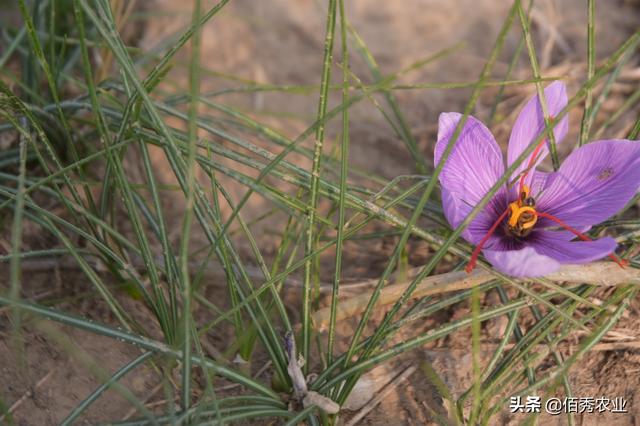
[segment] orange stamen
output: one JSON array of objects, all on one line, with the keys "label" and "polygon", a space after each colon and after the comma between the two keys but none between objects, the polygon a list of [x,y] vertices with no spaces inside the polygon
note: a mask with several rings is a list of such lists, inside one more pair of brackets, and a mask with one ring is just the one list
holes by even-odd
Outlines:
[{"label": "orange stamen", "polygon": [[[562,220],[550,214],[536,211],[534,206],[522,206],[524,199],[529,196],[529,189],[523,182],[537,160],[541,150],[547,141],[544,138],[536,147],[532,153],[527,166],[520,176],[518,196],[517,200],[510,204],[507,208],[494,223],[488,231],[476,246],[465,269],[466,273],[471,273],[476,265],[478,257],[484,245],[509,213],[514,220],[512,226],[516,226],[519,215],[524,211],[533,213],[538,217],[542,217],[552,220],[584,241],[593,241],[593,239],[562,221]],[[622,259],[613,254],[607,255],[617,264],[622,268],[629,265],[629,260]],[[530,227],[535,226],[535,216],[533,222]],[[550,115],[549,120],[555,119]]]},{"label": "orange stamen", "polygon": [[[536,216],[547,218],[559,224],[562,228],[566,229],[571,232],[584,241],[593,241],[593,239],[583,233],[580,232],[567,224],[560,219],[550,214],[542,212],[536,212]],[[607,255],[616,263],[622,268],[629,265],[629,260],[619,258],[613,254]]]},{"label": "orange stamen", "polygon": [[510,211],[510,208],[507,208],[496,221],[475,248],[469,261],[465,269],[466,273],[471,273],[475,266],[479,255],[484,245]]}]

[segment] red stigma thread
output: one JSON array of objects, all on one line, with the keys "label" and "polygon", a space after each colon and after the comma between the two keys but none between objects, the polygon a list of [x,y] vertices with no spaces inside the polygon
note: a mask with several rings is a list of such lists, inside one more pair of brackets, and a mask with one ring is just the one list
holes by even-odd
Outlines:
[{"label": "red stigma thread", "polygon": [[[524,188],[524,180],[532,168],[542,148],[546,143],[546,139],[543,139],[536,147],[532,154],[530,158],[527,166],[520,178],[518,194],[521,194]],[[553,123],[554,117],[550,115],[548,119],[550,124],[552,121]]]},{"label": "red stigma thread", "polygon": [[[583,233],[580,232],[567,224],[560,219],[554,216],[547,213],[541,212],[535,212],[540,217],[547,218],[555,222],[565,229],[573,233],[579,238],[584,241],[593,241],[593,239]],[[607,255],[616,263],[622,268],[629,265],[629,260],[619,258],[613,254]]]},{"label": "red stigma thread", "polygon": [[546,140],[543,139],[538,145],[533,152],[528,163],[527,167],[522,174],[520,180],[519,185],[519,189],[518,194],[522,194],[524,187],[524,182],[525,178],[528,174],[532,168],[537,158],[536,158],[544,145],[545,145]]},{"label": "red stigma thread", "polygon": [[[510,205],[498,218],[476,246],[465,269],[466,273],[471,273],[476,265],[478,257],[484,245],[495,231],[511,210]],[[525,187],[524,180],[536,162],[541,150],[547,141],[544,138],[536,147],[532,153],[527,166],[520,176],[518,198],[524,193]],[[593,241],[593,239],[562,221],[562,220],[550,214],[542,212],[535,211],[535,209],[531,209],[536,216],[546,218],[555,222],[563,228],[569,231],[584,241]],[[622,259],[613,254],[607,255],[617,264],[622,268],[629,265],[629,260]],[[554,117],[550,116],[548,121],[552,121]],[[527,187],[527,195],[529,190]]]},{"label": "red stigma thread", "polygon": [[506,217],[510,210],[508,207],[495,222],[479,243],[477,244],[467,265],[464,270],[468,273],[471,273],[475,266],[479,255],[484,245],[490,237],[495,231],[499,225]]}]

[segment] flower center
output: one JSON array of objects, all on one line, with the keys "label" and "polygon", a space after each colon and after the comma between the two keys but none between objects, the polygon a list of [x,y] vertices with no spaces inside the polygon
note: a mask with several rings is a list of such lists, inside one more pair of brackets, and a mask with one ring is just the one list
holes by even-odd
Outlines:
[{"label": "flower center", "polygon": [[[521,182],[520,196],[517,200],[509,204],[506,210],[501,214],[475,248],[465,269],[468,274],[474,269],[479,255],[484,245],[502,222],[508,217],[505,230],[508,235],[518,237],[525,237],[530,234],[539,217],[549,219],[557,223],[560,227],[569,231],[584,241],[592,241],[592,238],[582,233],[564,222],[560,219],[548,213],[535,211],[535,199],[530,196],[530,188]],[[618,258],[614,253],[607,255],[622,268],[630,264],[627,260]]]},{"label": "flower center", "polygon": [[[519,195],[518,199],[508,205],[507,209],[501,214],[488,231],[476,246],[465,269],[467,273],[471,273],[475,266],[479,255],[485,244],[508,215],[505,231],[507,235],[520,238],[528,236],[532,231],[539,217],[547,218],[555,222],[561,227],[569,231],[584,241],[592,241],[592,238],[580,232],[567,224],[560,219],[548,213],[535,211],[535,199],[530,196],[530,188],[524,184],[526,177],[534,166],[540,152],[546,142],[544,138],[534,150],[529,160],[527,167],[519,177]],[[622,268],[629,264],[628,260],[618,258],[614,253],[607,255]],[[612,172],[609,168],[604,170],[602,179],[609,177]],[[550,121],[554,118],[550,116]]]},{"label": "flower center", "polygon": [[518,237],[525,237],[530,234],[537,221],[538,216],[535,209],[535,202],[534,198],[530,196],[530,188],[523,184],[520,194],[517,200],[509,204],[508,210],[509,212],[509,216],[506,227],[507,234]]}]

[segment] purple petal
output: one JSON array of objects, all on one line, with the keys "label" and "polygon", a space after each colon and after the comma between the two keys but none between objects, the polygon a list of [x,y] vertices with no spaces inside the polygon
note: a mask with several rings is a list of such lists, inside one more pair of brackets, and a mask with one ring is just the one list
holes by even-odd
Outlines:
[{"label": "purple petal", "polygon": [[[535,170],[531,170],[525,180],[526,183],[529,187],[531,196],[537,199],[542,192],[546,186],[551,173],[543,172]],[[519,186],[519,182],[517,182],[509,187],[509,196],[511,200],[516,200],[518,197]]]},{"label": "purple petal", "polygon": [[[478,120],[473,117],[469,116],[439,177],[443,192],[443,209],[450,224],[455,228],[467,216],[469,212],[482,198],[502,175],[504,171],[504,166],[501,152],[491,132]],[[481,238],[506,207],[506,190],[502,187],[487,206],[486,211],[479,214],[462,236],[469,241],[475,243]],[[438,137],[434,155],[436,167],[440,160],[462,115],[458,113],[444,113],[440,115]]]},{"label": "purple petal", "polygon": [[552,173],[541,172],[535,170],[531,172],[531,179],[529,183],[532,196],[537,197],[543,190],[547,186],[547,182],[551,174]]},{"label": "purple petal", "polygon": [[[537,210],[550,214],[575,227],[589,226],[599,223],[613,215],[628,203],[640,186],[640,143],[626,140],[606,140],[590,143],[576,150],[564,161],[559,170],[548,177],[545,188],[537,200]],[[557,226],[555,222],[545,219],[538,222],[540,227]]]},{"label": "purple petal", "polygon": [[545,275],[555,271],[560,267],[560,263],[556,260],[548,256],[538,253],[531,245],[518,250],[508,250],[504,251],[494,250],[483,250],[483,254],[496,270],[515,277],[535,277]]},{"label": "purple petal", "polygon": [[[513,127],[509,142],[507,160],[507,166],[511,165],[536,138],[544,131],[545,127],[544,117],[538,96],[534,96],[529,100],[520,113]],[[557,116],[562,109],[567,105],[567,98],[566,87],[563,82],[557,81],[547,86],[544,90],[548,113],[553,117]],[[556,142],[559,143],[566,136],[568,129],[568,118],[566,115],[554,128],[554,134]],[[529,160],[527,157],[516,170],[513,175],[514,177],[520,174],[528,166]],[[536,165],[548,154],[548,147],[544,146],[541,150]],[[529,175],[524,182],[529,183],[531,175]]]},{"label": "purple petal", "polygon": [[[457,228],[469,214],[473,207],[457,198],[452,195],[446,188],[442,188],[442,204],[445,217],[453,228]],[[461,234],[464,239],[476,245],[484,236],[494,223],[499,217],[499,215],[495,215],[492,208],[490,208],[480,212]],[[493,236],[485,243],[485,247],[491,247],[497,242]],[[500,203],[497,199],[491,201],[505,206],[501,209],[506,209],[506,200]]]},{"label": "purple petal", "polygon": [[[451,226],[454,228],[458,227],[460,224],[470,212],[472,208],[471,206],[462,202],[451,194],[446,188],[442,188],[442,204],[445,217]],[[467,240],[471,242],[472,237],[469,233],[468,229],[465,229],[461,235]]]},{"label": "purple petal", "polygon": [[[478,120],[473,117],[469,116],[440,175],[441,184],[456,197],[474,205],[478,202],[503,174],[504,168],[501,152],[491,132]],[[435,161],[436,167],[446,147],[461,116],[459,113],[444,113],[440,115],[438,137],[438,141],[435,148]]]},{"label": "purple petal", "polygon": [[612,238],[606,237],[591,241],[567,241],[565,234],[567,232],[555,232],[543,231],[537,233],[536,237],[530,242],[530,246],[538,253],[554,259],[562,264],[579,264],[592,262],[600,259],[614,252],[617,246],[616,241]]}]

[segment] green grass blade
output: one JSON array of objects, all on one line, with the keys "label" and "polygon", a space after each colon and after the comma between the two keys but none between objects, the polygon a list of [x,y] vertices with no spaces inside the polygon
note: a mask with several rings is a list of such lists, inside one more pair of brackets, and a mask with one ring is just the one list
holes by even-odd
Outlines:
[{"label": "green grass blade", "polygon": [[[313,160],[311,176],[310,201],[310,210],[308,214],[306,234],[305,252],[306,256],[314,251],[315,243],[316,209],[318,201],[318,189],[320,174],[320,169],[325,130],[325,121],[328,99],[328,92],[331,76],[331,70],[333,59],[333,45],[336,17],[336,0],[329,0],[327,16],[324,50],[324,56],[318,107],[317,120],[320,123],[316,129]],[[304,359],[309,359],[310,344],[312,331],[311,324],[311,283],[313,263],[313,259],[309,256],[304,268],[302,307],[301,315],[302,321],[301,351]],[[305,363],[304,370],[308,371],[309,363]]]},{"label": "green grass blade", "polygon": [[[543,87],[541,83],[537,81],[536,86],[537,94],[541,107],[546,128],[549,151],[552,161],[554,170],[559,169],[559,163],[554,132],[550,130],[550,126],[552,119],[549,114]],[[517,9],[525,39],[534,78],[539,80],[541,77],[537,56],[531,33],[529,22],[520,0],[516,0]],[[558,117],[553,117],[554,121]]]},{"label": "green grass blade", "polygon": [[[588,0],[587,45],[587,79],[591,79],[595,71],[595,0]],[[592,108],[593,98],[592,90],[588,90],[585,98],[585,102],[583,116],[581,124],[579,140],[579,146],[583,145],[588,142],[590,130],[593,122]]]}]

